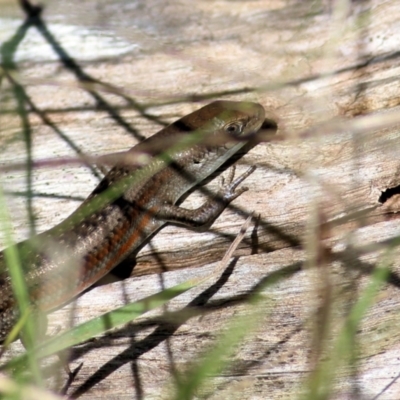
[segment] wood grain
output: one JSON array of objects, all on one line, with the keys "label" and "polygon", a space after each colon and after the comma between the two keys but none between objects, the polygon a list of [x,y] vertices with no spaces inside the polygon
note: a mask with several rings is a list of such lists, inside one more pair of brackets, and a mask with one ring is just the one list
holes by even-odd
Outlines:
[{"label": "wood grain", "polygon": [[[97,287],[50,316],[50,333],[72,322],[76,324],[190,278],[209,274],[231,243],[248,213],[259,215],[223,276],[175,299],[168,306],[168,320],[160,309],[121,329],[71,349],[71,368],[84,363],[67,394],[77,398],[164,398],[173,387],[177,372],[182,372],[213,343],[234,316],[248,316],[250,322],[254,311],[246,301],[263,284],[262,314],[255,331],[236,350],[229,368],[210,380],[210,386],[198,394],[210,398],[271,399],[299,397],[316,367],[337,337],[348,313],[371,281],[371,272],[384,261],[389,241],[400,234],[396,197],[382,203],[382,192],[400,185],[399,136],[398,124],[384,125],[390,113],[398,113],[398,6],[395,1],[349,2],[348,9],[338,9],[335,2],[236,1],[163,2],[152,0],[135,9],[126,2],[84,2],[79,8],[72,2],[48,2],[44,13],[48,30],[79,68],[61,61],[43,34],[31,27],[15,52],[16,80],[21,83],[37,111],[28,106],[34,160],[76,157],[78,150],[93,156],[125,150],[158,130],[161,125],[139,113],[129,101],[94,82],[88,92],[76,78],[95,79],[122,90],[138,103],[153,105],[145,111],[167,123],[201,106],[189,101],[190,97],[223,92],[226,99],[259,101],[279,122],[278,140],[257,145],[239,161],[238,174],[250,164],[258,167],[245,183],[251,189],[235,200],[208,232],[200,233],[170,225],[161,231],[138,253],[132,278]],[[399,399],[398,377],[400,344],[397,333],[400,308],[398,249],[390,253],[391,275],[363,319],[352,351],[359,362],[340,370],[335,379],[332,399],[366,398]],[[66,165],[59,168],[35,168],[32,176],[33,208],[37,232],[47,229],[68,216],[99,181],[87,167]],[[0,126],[1,166],[26,161],[26,148],[18,106],[11,84],[4,77],[2,83]],[[25,196],[9,196],[16,235],[19,240],[29,235]],[[8,191],[26,192],[26,171],[15,169],[2,175],[1,182]],[[10,4],[0,39],[4,46],[23,24]],[[375,115],[385,129],[370,128],[370,124],[357,131],[352,124]],[[66,379],[62,371],[55,378],[52,359],[49,363],[49,387],[60,388]],[[183,203],[191,208],[201,203],[202,195],[195,192]],[[21,352],[20,343],[15,343],[8,355]]]}]

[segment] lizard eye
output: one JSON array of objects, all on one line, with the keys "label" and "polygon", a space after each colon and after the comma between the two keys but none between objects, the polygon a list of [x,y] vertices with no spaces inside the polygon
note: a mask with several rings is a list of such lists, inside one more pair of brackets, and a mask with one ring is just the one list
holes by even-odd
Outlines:
[{"label": "lizard eye", "polygon": [[243,124],[238,122],[233,122],[235,123],[230,123],[226,125],[225,125],[224,129],[228,134],[233,135],[238,135],[242,133],[243,128]]}]

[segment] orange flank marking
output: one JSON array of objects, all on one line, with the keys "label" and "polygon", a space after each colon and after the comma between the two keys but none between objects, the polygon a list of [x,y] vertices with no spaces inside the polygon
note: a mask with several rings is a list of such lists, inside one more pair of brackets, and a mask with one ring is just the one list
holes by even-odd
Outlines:
[{"label": "orange flank marking", "polygon": [[[132,234],[124,244],[120,247],[118,251],[96,275],[89,280],[92,282],[96,282],[103,276],[115,267],[120,259],[134,247],[135,243],[142,243],[142,237],[149,220],[153,217],[154,213],[152,211],[157,207],[153,207],[144,214],[139,225],[134,230]],[[106,257],[109,251],[111,246],[107,244],[99,250],[95,256],[95,260],[101,260]],[[118,242],[122,240],[126,231],[122,228],[121,228],[114,231],[114,238],[113,242]],[[89,286],[86,281],[79,287],[77,294],[84,290]],[[89,262],[89,264],[92,264],[92,257]],[[97,265],[97,262],[93,263]]]}]

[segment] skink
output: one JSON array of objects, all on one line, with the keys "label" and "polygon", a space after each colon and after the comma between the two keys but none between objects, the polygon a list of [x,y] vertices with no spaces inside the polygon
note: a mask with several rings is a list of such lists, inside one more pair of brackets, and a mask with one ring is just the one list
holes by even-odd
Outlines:
[{"label": "skink", "polygon": [[[265,115],[263,107],[256,103],[242,102],[216,101],[180,119],[134,147],[130,150],[133,156],[170,142],[176,150],[166,151],[141,168],[122,161],[112,168],[82,205],[62,223],[30,240],[24,241],[17,245],[29,293],[29,299],[33,309],[46,313],[63,305],[94,284],[143,244],[146,239],[168,222],[178,223],[191,226],[207,225],[214,221],[230,201],[240,195],[246,188],[236,190],[238,186],[253,170],[252,168],[232,182],[228,182],[220,191],[219,196],[208,200],[196,210],[185,209],[175,204],[185,193],[208,177],[247,143],[248,136],[258,131],[263,123]],[[0,342],[4,341],[19,317],[19,312],[12,288],[3,251],[0,255]],[[101,195],[112,193],[113,187],[119,187],[120,192],[90,213],[87,212]],[[179,145],[180,141],[186,142],[187,146]]]}]

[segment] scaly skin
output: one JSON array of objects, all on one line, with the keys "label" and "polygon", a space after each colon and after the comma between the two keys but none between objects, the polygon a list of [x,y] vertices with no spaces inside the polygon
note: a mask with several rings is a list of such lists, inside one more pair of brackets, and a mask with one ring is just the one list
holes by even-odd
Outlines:
[{"label": "scaly skin", "polygon": [[[259,130],[264,120],[264,108],[255,103],[216,101],[182,118],[131,149],[132,157],[150,152],[154,157],[150,163],[140,168],[126,162],[117,164],[104,178],[84,203],[62,223],[28,241],[21,242],[17,245],[29,292],[30,301],[34,309],[46,313],[66,303],[99,280],[139,247],[153,233],[169,222],[193,226],[207,225],[214,221],[230,201],[242,193],[243,189],[236,191],[237,187],[254,169],[222,188],[218,199],[210,199],[197,210],[189,210],[176,206],[176,202],[191,188],[204,180],[247,143],[246,136]],[[20,316],[5,262],[4,253],[0,253],[0,342],[4,340]],[[168,151],[166,155],[154,156],[160,149]],[[103,200],[105,195],[110,196],[108,201]],[[183,146],[181,141],[192,142]],[[166,149],[170,142],[173,149]],[[100,200],[101,205],[94,204]]]}]

